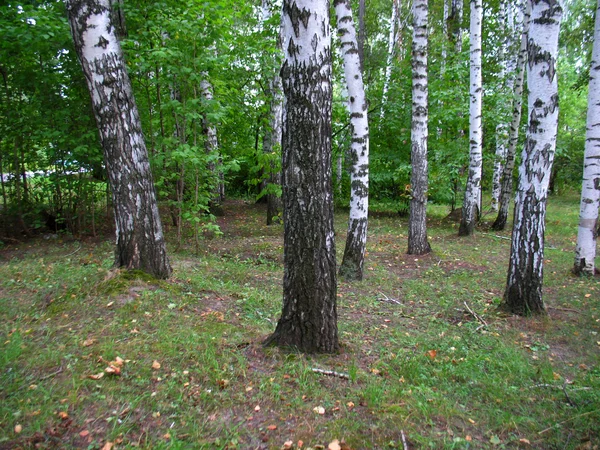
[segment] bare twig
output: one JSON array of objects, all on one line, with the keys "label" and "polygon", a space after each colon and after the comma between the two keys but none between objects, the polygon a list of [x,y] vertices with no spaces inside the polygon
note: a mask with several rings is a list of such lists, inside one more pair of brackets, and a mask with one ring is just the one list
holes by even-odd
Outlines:
[{"label": "bare twig", "polygon": [[64,258],[66,258],[73,255],[79,251],[80,251],[82,247],[81,243],[79,243],[79,247],[74,251],[64,256]]},{"label": "bare twig", "polygon": [[549,309],[552,309],[561,311],[572,312],[579,314],[581,314],[582,313],[578,310],[573,309],[569,308],[555,307],[549,306],[545,306]]},{"label": "bare twig", "polygon": [[332,371],[320,369],[318,368],[311,368],[311,372],[318,373],[324,375],[337,377],[343,379],[349,380],[350,379],[350,375],[349,374]]},{"label": "bare twig", "polygon": [[402,303],[396,299],[390,298],[385,294],[383,292],[379,292],[380,295],[384,297],[382,298],[378,298],[379,301],[397,304],[400,305],[402,305]]},{"label": "bare twig", "polygon": [[401,435],[403,447],[404,450],[409,450],[408,444],[406,438],[406,434],[405,436],[404,430],[401,430]]},{"label": "bare twig", "polygon": [[58,370],[45,376],[40,378],[38,381],[43,381],[47,379],[51,378],[59,374],[63,371],[63,369],[62,365],[61,365]]},{"label": "bare twig", "polygon": [[463,303],[467,309],[469,313],[479,321],[482,325],[482,327],[478,327],[477,331],[478,330],[483,327],[487,328],[489,326],[488,325],[484,319],[470,308],[468,304],[467,304],[465,300]]},{"label": "bare twig", "polygon": [[565,378],[565,382],[563,384],[562,389],[564,393],[568,403],[573,407],[574,407],[578,406],[572,401],[567,392],[566,387],[569,381],[569,380]]},{"label": "bare twig", "polygon": [[600,410],[593,410],[595,411],[591,411],[577,415],[563,421],[557,423],[552,426],[545,429],[537,433],[539,435],[543,434],[549,431],[558,426],[578,418],[586,416],[597,413],[600,413]]},{"label": "bare twig", "polygon": [[511,238],[503,236],[490,234],[488,233],[483,232],[480,234],[493,237],[500,239],[507,240],[511,240]]}]

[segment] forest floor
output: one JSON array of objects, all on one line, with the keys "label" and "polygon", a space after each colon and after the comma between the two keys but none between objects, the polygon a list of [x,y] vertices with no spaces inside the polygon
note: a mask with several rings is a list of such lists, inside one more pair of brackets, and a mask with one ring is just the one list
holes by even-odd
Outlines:
[{"label": "forest floor", "polygon": [[[192,242],[169,247],[174,273],[169,281],[157,281],[141,274],[111,269],[113,239],[42,238],[0,249],[0,449],[33,448],[77,448],[109,450],[113,448],[214,448],[231,449],[328,448],[358,449],[457,448],[592,449],[600,447],[600,279],[571,276],[578,215],[578,198],[551,198],[548,210],[544,293],[549,315],[541,318],[518,318],[497,311],[505,284],[510,232],[491,232],[484,222],[474,237],[458,238],[457,224],[444,219],[448,209],[430,205],[429,235],[433,253],[423,257],[407,256],[407,219],[388,214],[374,214],[370,221],[365,281],[351,283],[340,280],[337,293],[341,350],[337,355],[306,355],[260,345],[274,329],[282,303],[282,226],[265,227],[265,207],[240,200],[228,201],[219,222],[224,236],[203,239],[197,253]],[[336,213],[337,252],[340,262],[346,233],[346,213]],[[320,374],[312,369],[335,371],[342,376]]]}]

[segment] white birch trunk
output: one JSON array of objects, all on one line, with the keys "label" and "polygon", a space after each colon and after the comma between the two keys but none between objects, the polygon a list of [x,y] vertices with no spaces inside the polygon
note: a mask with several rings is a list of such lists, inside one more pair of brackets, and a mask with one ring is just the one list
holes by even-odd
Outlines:
[{"label": "white birch trunk", "polygon": [[111,20],[111,2],[107,0],[72,0],[67,2],[68,15],[76,51],[81,63],[91,97],[93,111],[99,130],[114,208],[116,229],[115,266],[146,271],[157,277],[166,278],[171,274],[154,187],[146,146],[136,105],[121,48],[116,35],[116,28]]},{"label": "white birch trunk", "polygon": [[413,33],[412,56],[412,117],[411,140],[411,193],[408,238],[408,254],[421,255],[431,252],[431,248],[427,238],[426,215],[428,183],[428,162],[427,158],[428,138],[428,0],[413,0]]},{"label": "white birch trunk", "polygon": [[[280,157],[281,150],[283,103],[283,91],[279,69],[270,81],[268,91],[271,97],[270,112],[270,118],[269,123],[263,137],[263,152],[267,154],[272,154]],[[281,172],[275,169],[275,165],[273,162],[269,168],[269,174],[266,182],[269,192],[267,195],[267,211],[266,224],[271,225],[279,222],[279,217],[282,205],[281,198],[272,192],[273,188],[269,189],[268,185],[281,185]],[[262,0],[262,23],[268,21],[272,16],[271,10],[272,0]],[[277,40],[277,48],[281,51],[282,34],[282,26],[280,26],[279,34]]]},{"label": "white birch trunk", "polygon": [[455,45],[455,53],[462,53],[462,39],[463,31],[462,27],[463,13],[463,4],[464,0],[451,0],[451,20],[453,28],[451,33],[453,37]]},{"label": "white birch trunk", "polygon": [[470,153],[469,171],[462,209],[462,216],[458,235],[467,236],[473,234],[480,213],[481,199],[482,153],[482,96],[483,92],[482,83],[482,23],[483,13],[482,0],[471,0],[470,5],[471,9],[470,24],[470,127],[469,131]]},{"label": "white birch trunk", "polygon": [[600,0],[598,0],[596,11],[594,38],[588,95],[587,130],[584,155],[583,176],[577,244],[575,253],[574,272],[578,274],[595,275],[596,244],[598,229],[598,216],[600,204]]},{"label": "white birch trunk", "polygon": [[528,62],[527,66],[529,125],[519,173],[519,184],[516,196],[512,241],[507,281],[502,307],[512,313],[524,315],[546,313],[542,297],[545,221],[547,194],[555,151],[559,112],[558,107],[557,67],[558,37],[563,10],[561,1],[546,2],[531,0],[531,20],[528,41]]},{"label": "white birch trunk", "polygon": [[393,63],[394,50],[396,42],[396,26],[398,21],[399,7],[398,2],[401,0],[392,0],[392,13],[390,21],[390,25],[388,39],[388,47],[386,67],[384,79],[384,83],[381,102],[380,123],[383,123],[385,116],[385,110],[386,106]]},{"label": "white birch trunk", "polygon": [[517,15],[517,27],[521,32],[520,47],[518,53],[516,65],[516,76],[514,82],[513,92],[512,119],[509,131],[508,146],[501,181],[501,191],[499,199],[499,203],[498,214],[492,228],[499,231],[504,230],[506,226],[513,189],[513,174],[521,120],[525,64],[527,57],[527,40],[530,18],[530,3],[526,0],[521,0],[520,5],[520,11]]},{"label": "white birch trunk", "polygon": [[337,25],[344,65],[344,69],[349,98],[348,107],[350,114],[350,126],[352,135],[350,152],[352,161],[351,174],[351,194],[348,232],[343,259],[339,271],[341,277],[353,280],[362,280],[364,260],[366,248],[368,217],[369,157],[369,135],[367,109],[367,104],[361,70],[360,54],[358,50],[357,37],[350,4],[350,0],[333,0],[337,18]]},{"label": "white birch trunk", "polygon": [[442,48],[441,55],[442,59],[441,64],[441,73],[444,74],[446,69],[447,55],[447,44],[448,26],[449,6],[448,2],[451,0],[443,0],[444,4],[443,5],[443,11],[442,32],[444,37],[442,41]]},{"label": "white birch trunk", "polygon": [[[210,204],[211,210],[215,213],[220,214],[220,206],[225,198],[223,177],[223,173],[221,168],[222,162],[219,150],[217,131],[215,125],[211,124],[205,113],[203,121],[203,133],[205,136],[205,150],[211,160],[209,164],[209,168],[213,173],[215,179],[212,198]],[[201,96],[207,102],[211,102],[214,98],[212,85],[208,79],[208,73],[202,73],[203,78],[200,83]]]}]

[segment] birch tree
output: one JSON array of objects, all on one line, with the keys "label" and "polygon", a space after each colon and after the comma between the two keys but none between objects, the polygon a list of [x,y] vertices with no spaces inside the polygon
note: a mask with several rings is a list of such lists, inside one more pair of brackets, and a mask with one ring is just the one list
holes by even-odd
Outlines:
[{"label": "birch tree", "polygon": [[367,105],[361,69],[360,53],[358,49],[357,36],[351,9],[350,0],[333,0],[337,18],[337,26],[344,65],[344,70],[348,93],[348,107],[350,114],[351,142],[350,155],[352,161],[351,172],[351,194],[348,233],[342,263],[339,270],[340,276],[350,280],[362,280],[364,260],[366,248],[368,220],[369,152],[369,137]]},{"label": "birch tree", "polygon": [[427,157],[428,133],[428,0],[413,0],[413,32],[412,55],[412,118],[411,141],[411,190],[410,211],[408,235],[408,253],[418,255],[429,253],[431,248],[427,238],[426,217],[428,182],[428,164]]},{"label": "birch tree", "polygon": [[513,88],[512,114],[512,118],[509,130],[508,145],[501,178],[498,214],[495,221],[491,227],[495,230],[501,231],[505,229],[508,218],[509,209],[512,198],[513,188],[513,174],[522,113],[522,103],[525,69],[525,65],[527,58],[527,39],[529,27],[531,6],[529,1],[522,0],[520,5],[521,11],[517,16],[517,26],[521,31],[521,37],[516,66],[516,75]]},{"label": "birch tree", "polygon": [[[279,157],[281,149],[283,102],[283,94],[281,80],[278,69],[269,83],[267,90],[271,98],[270,103],[270,112],[269,125],[267,126],[263,136],[263,153],[275,157]],[[271,225],[278,221],[282,206],[281,197],[274,192],[281,184],[281,174],[277,167],[278,165],[271,161],[268,167],[269,172],[267,182],[267,213],[266,224]],[[263,0],[262,5],[262,19],[263,23],[268,21],[272,16],[271,8],[272,4],[272,0]],[[280,25],[280,30],[277,41],[277,49],[281,51],[281,44],[282,38],[281,34],[282,28]]]},{"label": "birch tree", "polygon": [[387,58],[381,104],[380,121],[382,124],[385,117],[385,108],[386,106],[393,63],[394,51],[394,47],[396,43],[396,26],[398,21],[399,9],[399,0],[392,0],[392,11],[389,28]]},{"label": "birch tree", "polygon": [[464,0],[451,0],[450,14],[447,20],[450,25],[449,32],[450,32],[450,36],[455,45],[455,53],[462,53],[462,34],[463,8],[463,4]]},{"label": "birch tree", "polygon": [[482,154],[482,96],[483,92],[482,85],[482,21],[483,13],[482,0],[471,0],[470,5],[471,10],[470,21],[470,125],[469,129],[470,157],[468,177],[464,196],[461,221],[458,235],[467,236],[472,234],[480,214],[481,198]]},{"label": "birch tree", "polygon": [[121,48],[116,35],[116,28],[112,20],[110,0],[68,0],[67,5],[69,21],[76,51],[81,63],[91,97],[93,112],[98,126],[113,203],[116,227],[116,266],[143,270],[159,278],[166,278],[171,274],[147,152],[137,107],[134,99]]},{"label": "birch tree", "polygon": [[600,0],[597,2],[593,46],[588,96],[587,127],[583,169],[583,176],[578,233],[573,272],[577,274],[595,275],[596,242],[598,231],[598,215],[600,204]]},{"label": "birch tree", "polygon": [[290,346],[304,352],[335,352],[338,348],[336,292],[336,267],[333,222],[333,202],[331,172],[331,110],[332,106],[331,65],[331,38],[329,22],[329,2],[325,0],[283,0],[283,18],[285,59],[281,72],[285,98],[282,145],[284,240],[283,311],[273,334],[265,341],[265,345]]},{"label": "birch tree", "polygon": [[558,37],[563,10],[561,1],[551,1],[531,0],[531,20],[528,38],[528,62],[527,66],[529,122],[526,141],[519,171],[519,184],[516,195],[514,220],[507,283],[501,307],[515,314],[525,315],[546,313],[542,296],[545,221],[547,195],[556,146],[556,137],[558,125],[558,104],[557,67]]}]

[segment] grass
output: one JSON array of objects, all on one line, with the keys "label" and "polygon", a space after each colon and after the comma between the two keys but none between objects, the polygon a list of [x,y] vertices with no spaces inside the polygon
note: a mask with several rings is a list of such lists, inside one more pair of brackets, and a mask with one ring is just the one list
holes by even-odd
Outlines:
[{"label": "grass", "polygon": [[[404,448],[403,437],[410,448],[592,448],[600,443],[600,284],[598,278],[577,278],[570,275],[577,222],[577,198],[552,198],[548,210],[545,292],[549,315],[545,318],[517,318],[497,312],[505,281],[510,234],[489,231],[484,224],[473,238],[457,238],[457,224],[444,219],[447,210],[432,204],[428,234],[435,253],[422,257],[406,256],[406,219],[380,213],[371,219],[365,281],[358,283],[338,282],[339,329],[342,349],[338,355],[305,355],[261,346],[261,342],[273,329],[281,310],[282,228],[263,226],[264,209],[239,201],[228,202],[222,224],[223,237],[205,240],[201,254],[195,256],[192,243],[171,254],[175,274],[169,281],[156,281],[142,274],[112,270],[112,241],[77,241],[70,238],[50,242],[41,239],[0,251],[0,448],[103,448],[108,441],[120,448],[165,448],[280,449],[288,439],[309,449],[342,439],[349,448]],[[338,261],[342,256],[346,225],[344,213],[336,215]],[[118,374],[92,379],[119,357],[125,360]],[[347,373],[349,380],[314,373],[313,367]],[[484,328],[465,307],[465,303],[489,324]]]}]

